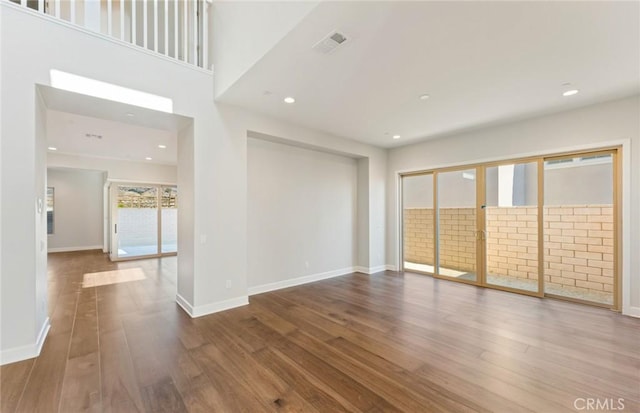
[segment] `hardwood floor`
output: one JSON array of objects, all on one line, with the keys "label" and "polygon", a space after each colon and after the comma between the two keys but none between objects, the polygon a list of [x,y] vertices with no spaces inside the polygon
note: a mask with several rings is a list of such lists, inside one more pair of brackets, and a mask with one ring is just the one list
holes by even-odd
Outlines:
[{"label": "hardwood floor", "polygon": [[[175,303],[176,257],[113,264],[101,252],[55,253],[49,257],[49,301],[52,327],[39,358],[1,367],[1,412],[264,412],[283,411],[316,412],[560,412],[585,410],[587,399],[598,399],[613,411],[640,412],[640,321],[602,309],[547,299],[540,299],[450,282],[414,274],[381,273],[371,276],[355,274],[251,297],[248,306],[191,320]],[[83,274],[127,269],[111,278],[119,283],[83,288]],[[144,270],[145,279],[121,282],[137,268]]]}]

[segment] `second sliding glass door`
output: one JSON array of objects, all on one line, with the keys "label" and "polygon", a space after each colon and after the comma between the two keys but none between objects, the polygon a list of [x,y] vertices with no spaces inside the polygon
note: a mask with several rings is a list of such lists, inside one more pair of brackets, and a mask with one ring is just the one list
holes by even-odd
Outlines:
[{"label": "second sliding glass door", "polygon": [[111,260],[117,260],[173,254],[177,252],[177,187],[150,185],[120,185],[112,184],[111,189]]}]

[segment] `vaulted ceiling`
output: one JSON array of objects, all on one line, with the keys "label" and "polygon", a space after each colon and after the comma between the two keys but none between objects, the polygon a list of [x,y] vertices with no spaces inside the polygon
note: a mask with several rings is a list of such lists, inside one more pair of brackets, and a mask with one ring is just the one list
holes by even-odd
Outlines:
[{"label": "vaulted ceiling", "polygon": [[[240,106],[313,128],[383,147],[391,147],[480,127],[573,108],[640,93],[640,2],[392,2],[321,2],[217,99],[222,102]],[[312,46],[335,29],[344,34],[348,40],[328,55],[314,50]],[[568,89],[579,89],[578,95],[566,97],[561,94]],[[285,96],[295,97],[295,104],[283,103]]]}]

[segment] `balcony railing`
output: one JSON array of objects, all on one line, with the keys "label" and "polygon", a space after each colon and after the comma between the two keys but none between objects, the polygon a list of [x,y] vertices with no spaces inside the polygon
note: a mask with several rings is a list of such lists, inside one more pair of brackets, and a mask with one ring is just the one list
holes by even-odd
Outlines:
[{"label": "balcony railing", "polygon": [[12,2],[117,39],[205,69],[210,69],[208,52],[209,0],[8,0]]}]

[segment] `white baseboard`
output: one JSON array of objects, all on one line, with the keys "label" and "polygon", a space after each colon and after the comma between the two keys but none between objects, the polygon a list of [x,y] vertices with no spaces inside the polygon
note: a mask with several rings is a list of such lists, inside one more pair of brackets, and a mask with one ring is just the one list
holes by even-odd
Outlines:
[{"label": "white baseboard", "polygon": [[640,318],[640,307],[635,307],[629,306],[625,308],[623,308],[622,314],[628,316]]},{"label": "white baseboard", "polygon": [[176,294],[176,302],[190,317],[195,318],[238,307],[249,304],[248,296],[242,296],[222,301],[194,307],[185,299],[180,294]]},{"label": "white baseboard", "polygon": [[68,247],[52,248],[48,248],[48,253],[67,252],[79,251],[96,250],[103,250],[103,245],[96,245],[94,246],[88,246]]},{"label": "white baseboard", "polygon": [[357,272],[356,268],[351,267],[340,269],[327,272],[304,276],[286,280],[261,285],[248,288],[249,296],[267,292],[270,291],[282,289],[309,283]]},{"label": "white baseboard", "polygon": [[386,270],[391,271],[397,272],[398,270],[396,266],[394,265],[390,265],[388,264],[384,267],[386,267]]},{"label": "white baseboard", "polygon": [[380,265],[382,266],[370,267],[365,267],[359,266],[355,267],[355,271],[361,273],[370,275],[373,274],[387,270],[387,266],[385,265]]},{"label": "white baseboard", "polygon": [[50,320],[48,316],[41,328],[35,343],[1,351],[0,352],[0,365],[4,365],[33,358],[39,356],[50,328]]}]

